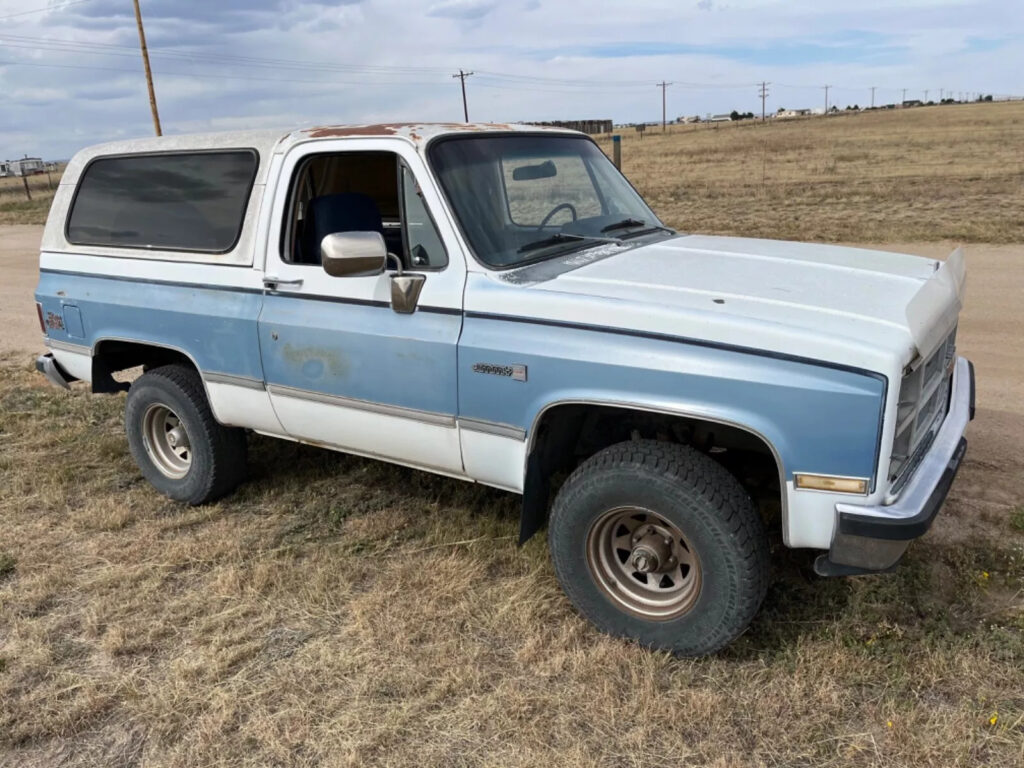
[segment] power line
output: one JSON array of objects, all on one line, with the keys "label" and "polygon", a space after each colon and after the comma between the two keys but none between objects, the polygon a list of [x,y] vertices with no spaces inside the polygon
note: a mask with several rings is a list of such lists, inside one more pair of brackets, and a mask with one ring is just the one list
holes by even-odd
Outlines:
[{"label": "power line", "polygon": [[464,110],[464,121],[469,124],[468,111],[465,83],[466,78],[475,74],[471,71],[467,73],[460,69],[458,73],[451,76],[454,78],[459,78],[461,85],[462,99]]},{"label": "power line", "polygon": [[67,2],[60,5],[49,6],[18,12],[0,17],[0,21],[33,14],[59,10],[72,6],[82,4],[90,0],[71,0],[71,2]]},{"label": "power line", "polygon": [[[313,74],[347,74],[356,76],[345,80],[331,80],[335,84],[360,85],[439,85],[451,69],[431,66],[416,67],[363,64],[346,64],[324,61],[222,54],[197,51],[147,48],[150,60],[186,61],[193,65],[216,64],[219,71],[166,72],[160,67],[157,72],[162,76],[289,82],[318,84],[327,82],[313,79],[252,76],[223,74],[225,68],[231,66],[271,69],[280,74],[290,71]],[[562,78],[481,70],[472,73],[478,77],[477,87],[541,92],[590,94],[619,92],[650,82],[639,80],[606,80]],[[90,54],[100,56],[138,57],[138,47],[117,44],[15,35],[0,31],[0,39],[6,47],[45,50],[72,55]],[[699,82],[679,80],[670,82],[665,84],[684,89],[713,91],[759,87],[761,83]],[[788,89],[813,89],[821,86],[775,82],[774,87]],[[33,66],[55,66],[26,61],[6,61],[4,65]],[[80,64],[68,68],[114,71],[129,71]],[[62,8],[83,3],[88,0],[74,0],[67,3],[36,11]],[[829,84],[826,95],[832,90],[863,90],[859,88]],[[407,78],[418,76],[416,82]],[[439,79],[425,81],[423,77]],[[902,95],[906,101],[906,88]]]},{"label": "power line", "polygon": [[[289,78],[271,78],[259,76],[228,75],[209,73],[195,73],[167,71],[161,71],[161,77],[179,77],[199,80],[218,79],[263,82],[298,83],[331,86],[343,85],[352,86],[364,86],[368,84],[366,80],[340,81],[335,79],[325,80],[316,80]],[[138,70],[131,69],[73,64],[66,64],[14,61],[0,61],[0,66],[16,66],[54,68],[116,72],[134,76]],[[419,85],[438,86],[439,82],[411,81],[400,82],[381,82],[369,83],[374,85],[389,85],[394,86]]]},{"label": "power line", "polygon": [[[219,54],[195,51],[168,50],[150,47],[149,52],[151,58],[171,58],[191,61],[204,60],[222,63],[237,63],[251,66],[318,71],[362,72],[382,76],[404,76],[410,74],[436,73],[440,75],[451,70],[441,67],[405,67],[399,66],[342,64],[331,62]],[[95,42],[32,37],[0,32],[0,37],[11,47],[39,48],[105,55],[137,56],[137,50],[132,46]],[[568,88],[592,88],[607,90],[611,87],[632,88],[649,82],[644,80],[570,79],[477,70],[474,75],[498,82],[517,83],[523,85],[534,83],[564,86]],[[749,87],[750,83],[736,83],[675,81],[675,85],[685,88],[702,89],[729,89]]]}]

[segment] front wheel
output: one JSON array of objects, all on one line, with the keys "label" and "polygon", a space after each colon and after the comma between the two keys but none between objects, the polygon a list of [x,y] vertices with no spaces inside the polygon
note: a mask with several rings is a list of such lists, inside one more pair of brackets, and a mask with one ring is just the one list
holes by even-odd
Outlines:
[{"label": "front wheel", "polygon": [[549,542],[555,571],[567,595],[581,613],[603,631],[685,656],[700,656],[721,650],[746,629],[760,607],[768,585],[768,549],[763,524],[748,495],[735,478],[716,461],[686,446],[642,439],[613,445],[585,461],[564,484],[555,501],[549,527]]},{"label": "front wheel", "polygon": [[158,490],[173,499],[196,505],[211,501],[231,491],[244,477],[246,466],[246,442],[244,430],[222,426],[215,420],[206,397],[201,378],[195,370],[182,365],[167,365],[149,371],[133,382],[126,399],[125,424],[131,453],[146,479]]}]

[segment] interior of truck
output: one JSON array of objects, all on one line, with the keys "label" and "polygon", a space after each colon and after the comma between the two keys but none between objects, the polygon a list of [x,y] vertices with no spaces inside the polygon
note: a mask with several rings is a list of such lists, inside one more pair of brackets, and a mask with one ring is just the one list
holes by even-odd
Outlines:
[{"label": "interior of truck", "polygon": [[283,232],[282,252],[286,261],[298,264],[320,265],[320,243],[326,235],[340,232],[375,231],[382,235],[389,252],[401,260],[403,268],[420,270],[441,269],[447,264],[446,252],[411,171],[398,156],[390,152],[366,152],[326,153],[311,156],[297,168],[293,178],[288,216]]}]

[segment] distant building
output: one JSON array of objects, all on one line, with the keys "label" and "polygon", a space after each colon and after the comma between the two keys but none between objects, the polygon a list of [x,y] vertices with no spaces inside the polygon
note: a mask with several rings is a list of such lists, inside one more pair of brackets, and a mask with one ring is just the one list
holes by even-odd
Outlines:
[{"label": "distant building", "polygon": [[41,158],[24,156],[21,160],[5,161],[10,171],[5,175],[22,176],[27,176],[41,173],[45,173],[46,168]]},{"label": "distant building", "polygon": [[613,120],[595,119],[597,120],[544,121],[542,122],[534,122],[528,123],[536,126],[565,128],[591,134],[611,133],[613,129]]},{"label": "distant building", "polygon": [[0,178],[5,177],[12,175],[9,161],[0,161]]},{"label": "distant building", "polygon": [[709,114],[706,119],[707,122],[724,122],[733,120],[730,113],[726,113],[724,114]]},{"label": "distant building", "polygon": [[916,99],[910,100],[903,100],[901,106],[904,107],[913,107],[924,106],[924,102],[920,100]]},{"label": "distant building", "polygon": [[702,121],[702,118],[698,115],[691,116],[681,116],[677,118],[676,122],[679,124],[683,124],[698,123]]}]

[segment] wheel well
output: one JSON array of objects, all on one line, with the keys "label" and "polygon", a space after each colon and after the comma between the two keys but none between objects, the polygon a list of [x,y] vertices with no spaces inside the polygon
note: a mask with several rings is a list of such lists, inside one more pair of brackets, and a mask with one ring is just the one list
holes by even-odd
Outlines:
[{"label": "wheel well", "polygon": [[741,427],[697,418],[625,407],[590,404],[565,404],[552,407],[543,413],[531,434],[531,444],[527,462],[519,542],[524,542],[546,523],[550,495],[580,463],[604,448],[631,439],[651,439],[688,445],[711,456],[733,474],[745,488],[765,515],[771,518],[780,514],[782,501],[781,466],[776,454],[764,438]]},{"label": "wheel well", "polygon": [[107,393],[125,391],[130,387],[128,383],[115,381],[112,374],[140,366],[145,370],[171,364],[180,364],[198,371],[197,367],[189,357],[178,350],[146,343],[115,340],[106,340],[98,343],[94,349],[92,361],[92,391],[96,393]]}]

